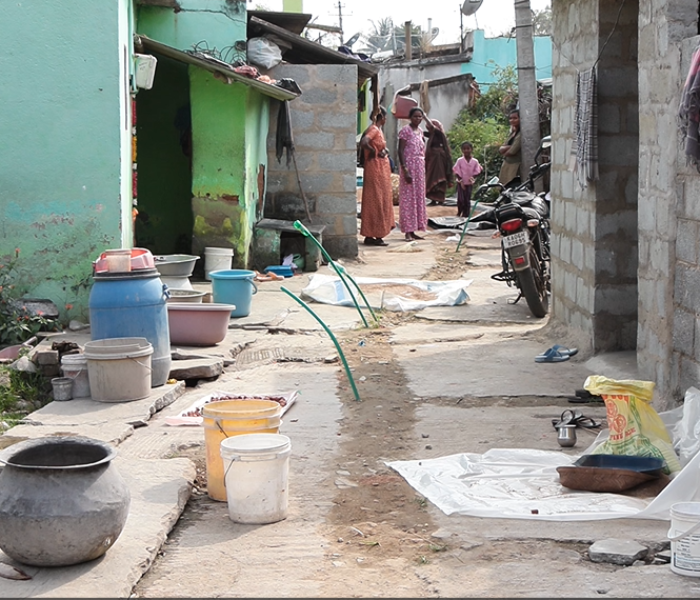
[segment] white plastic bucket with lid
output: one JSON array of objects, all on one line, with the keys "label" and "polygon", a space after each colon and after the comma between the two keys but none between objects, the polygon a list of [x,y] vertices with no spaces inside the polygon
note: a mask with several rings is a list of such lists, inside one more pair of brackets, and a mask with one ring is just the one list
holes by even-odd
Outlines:
[{"label": "white plastic bucket with lid", "polygon": [[273,523],[285,519],[288,513],[288,479],[291,444],[289,437],[279,434],[256,433],[231,436],[221,441],[220,450],[224,468],[224,476],[229,516],[231,520],[238,523],[259,524]]},{"label": "white plastic bucket with lid", "polygon": [[87,359],[84,354],[66,354],[61,359],[61,368],[63,376],[73,380],[72,395],[73,398],[86,398],[91,396],[90,390]]},{"label": "white plastic bucket with lid", "polygon": [[671,542],[671,560],[670,567],[673,572],[682,575],[693,577],[700,577],[700,502],[680,502],[672,505],[670,510],[671,524],[668,534],[668,538]]},{"label": "white plastic bucket with lid", "polygon": [[209,274],[211,271],[231,269],[234,252],[232,248],[214,247],[205,247],[205,279],[210,280]]},{"label": "white plastic bucket with lid", "polygon": [[84,354],[87,359],[89,382],[92,400],[103,402],[126,402],[145,398],[150,394],[152,379],[152,357],[154,350],[153,346],[146,338],[133,337],[131,338],[108,338],[87,342],[84,346]]}]

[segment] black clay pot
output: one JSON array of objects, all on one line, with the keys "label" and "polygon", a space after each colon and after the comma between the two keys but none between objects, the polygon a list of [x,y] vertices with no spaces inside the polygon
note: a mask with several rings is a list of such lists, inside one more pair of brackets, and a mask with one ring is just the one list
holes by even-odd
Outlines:
[{"label": "black clay pot", "polygon": [[130,494],[128,487],[112,462],[117,453],[110,445],[94,439],[79,437],[47,437],[20,442],[7,448],[0,453],[0,465],[4,465],[0,474],[0,548],[10,557],[28,565],[44,567],[67,566],[95,559],[103,555],[115,542],[123,530],[129,512]]}]

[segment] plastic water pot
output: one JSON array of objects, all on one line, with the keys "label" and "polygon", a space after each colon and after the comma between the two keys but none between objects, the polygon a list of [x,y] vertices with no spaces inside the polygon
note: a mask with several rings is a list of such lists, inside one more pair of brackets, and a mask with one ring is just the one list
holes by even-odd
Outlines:
[{"label": "plastic water pot", "polygon": [[224,468],[229,517],[233,521],[238,523],[259,524],[273,523],[285,519],[288,513],[288,479],[291,442],[287,436],[278,434],[249,434],[226,438],[221,443],[220,450]]},{"label": "plastic water pot", "polygon": [[207,491],[210,498],[219,501],[227,501],[223,464],[220,452],[220,445],[223,440],[230,437],[246,434],[278,433],[281,422],[281,414],[282,408],[278,402],[260,399],[242,399],[211,402],[203,406],[202,412],[206,451]]},{"label": "plastic water pot", "polygon": [[235,305],[236,309],[231,311],[231,317],[244,317],[249,315],[251,310],[252,296],[257,293],[257,287],[254,282],[255,274],[252,270],[229,269],[225,270],[212,271],[209,275],[212,281],[212,294],[213,302],[218,303]]},{"label": "plastic water pot", "polygon": [[166,289],[159,276],[156,268],[114,275],[109,273],[101,275],[95,274],[89,298],[89,310],[92,340],[111,338],[144,337],[153,346],[151,386],[156,387],[165,384],[169,376],[171,365],[171,354],[166,296]]}]

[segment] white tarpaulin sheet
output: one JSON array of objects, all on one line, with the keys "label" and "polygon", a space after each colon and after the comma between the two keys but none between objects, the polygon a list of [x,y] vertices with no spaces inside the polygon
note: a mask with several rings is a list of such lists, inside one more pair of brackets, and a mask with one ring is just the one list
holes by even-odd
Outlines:
[{"label": "white tarpaulin sheet", "polygon": [[[642,499],[619,494],[590,492],[571,490],[560,485],[556,467],[571,465],[580,456],[571,456],[555,451],[531,449],[506,449],[496,448],[483,454],[463,453],[433,459],[385,462],[385,464],[403,476],[412,487],[448,515],[568,521],[625,518],[670,519],[669,510],[675,502],[700,501],[700,452],[682,462],[685,466],[654,499]],[[687,426],[687,414],[697,414],[698,392],[692,387],[686,395],[683,418],[674,425],[670,419],[678,419],[681,413],[678,409],[660,414],[674,438],[674,447],[682,449],[697,440],[698,428]],[[600,433],[596,441],[581,455],[589,453],[607,434],[607,430]]]},{"label": "white tarpaulin sheet", "polygon": [[[362,291],[371,307],[395,311],[409,311],[420,310],[428,306],[448,306],[464,304],[469,298],[466,289],[474,280],[428,281],[409,279],[391,279],[364,277],[353,278]],[[353,294],[361,308],[366,305],[357,290],[348,279],[352,292],[352,296],[343,281],[339,277],[320,274],[314,274],[305,288],[301,290],[301,299],[312,300],[317,302],[343,306],[354,306]]]}]

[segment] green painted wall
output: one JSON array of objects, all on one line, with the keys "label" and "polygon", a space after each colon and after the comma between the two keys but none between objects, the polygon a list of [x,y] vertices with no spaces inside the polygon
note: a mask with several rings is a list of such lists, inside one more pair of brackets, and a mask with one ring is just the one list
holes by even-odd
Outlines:
[{"label": "green painted wall", "polygon": [[138,33],[142,34],[182,50],[192,49],[196,45],[203,50],[219,50],[222,59],[232,63],[236,57],[233,54],[233,45],[238,40],[246,41],[247,17],[246,3],[242,0],[179,0],[180,10],[176,12],[169,8],[150,6],[139,6],[138,11]]},{"label": "green painted wall", "polygon": [[[0,259],[20,248],[20,267],[30,296],[53,299],[65,317],[85,318],[93,260],[106,248],[120,247],[131,235],[130,214],[125,222],[124,209],[132,200],[124,195],[130,188],[130,164],[123,165],[123,141],[129,139],[129,89],[124,77],[129,71],[129,0],[73,0],[69,2],[3,2],[0,29],[4,46],[2,64],[3,84],[0,88],[0,129],[2,136],[0,147]],[[67,303],[75,307],[66,311]]]},{"label": "green painted wall", "polygon": [[187,65],[164,56],[156,55],[158,61],[153,89],[139,91],[137,95],[138,201],[139,215],[136,222],[136,245],[147,248],[155,254],[191,254],[193,219],[191,202],[192,196],[191,166],[188,154],[191,150],[189,78]]},{"label": "green painted wall", "polygon": [[192,181],[194,222],[193,253],[204,256],[204,248],[209,246],[234,248],[234,265],[247,264],[249,251],[249,220],[247,215],[246,176],[245,158],[248,152],[245,135],[248,119],[253,120],[246,112],[248,87],[238,83],[227,85],[214,78],[212,74],[192,65],[189,69],[193,146]]}]

